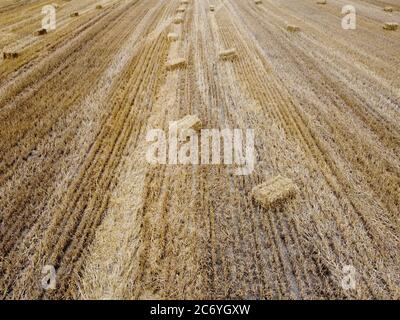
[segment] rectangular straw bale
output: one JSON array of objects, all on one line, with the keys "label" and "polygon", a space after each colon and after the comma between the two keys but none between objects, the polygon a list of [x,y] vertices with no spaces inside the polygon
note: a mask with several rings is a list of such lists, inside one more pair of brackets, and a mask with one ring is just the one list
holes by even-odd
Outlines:
[{"label": "rectangular straw bale", "polygon": [[295,185],[292,180],[281,176],[276,176],[269,179],[262,184],[257,186],[252,190],[252,194],[253,198],[265,208],[268,209],[282,204],[290,198],[294,196],[296,189]]},{"label": "rectangular straw bale", "polygon": [[180,24],[184,22],[184,20],[182,16],[178,15],[174,18],[174,24]]},{"label": "rectangular straw bale", "polygon": [[167,35],[168,40],[171,42],[177,41],[179,37],[177,33],[172,33],[174,32],[170,33]]},{"label": "rectangular straw bale", "polygon": [[398,29],[398,23],[392,22],[388,22],[384,24],[383,29],[388,30],[394,31]]},{"label": "rectangular straw bale", "polygon": [[222,60],[226,60],[231,59],[237,57],[236,49],[232,48],[220,52],[219,55]]},{"label": "rectangular straw bale", "polygon": [[291,24],[287,25],[286,29],[290,32],[296,32],[300,31],[300,27],[293,25],[289,25]]},{"label": "rectangular straw bale", "polygon": [[3,52],[3,58],[4,60],[9,59],[15,59],[19,57],[19,53],[15,52]]},{"label": "rectangular straw bale", "polygon": [[39,36],[47,34],[47,30],[43,28],[41,29],[36,30],[34,34],[35,36]]},{"label": "rectangular straw bale", "polygon": [[167,70],[170,71],[180,68],[185,67],[186,65],[186,59],[184,58],[176,58],[178,59],[171,60],[167,65]]},{"label": "rectangular straw bale", "polygon": [[200,119],[199,119],[197,115],[188,115],[178,121],[177,124],[178,129],[192,129],[198,132],[202,129],[202,123]]},{"label": "rectangular straw bale", "polygon": [[197,132],[200,132],[202,128],[202,123],[200,119],[199,119],[197,115],[188,115],[178,121],[177,122],[177,126],[178,134],[181,135],[183,134],[185,136],[187,130],[191,129]]}]

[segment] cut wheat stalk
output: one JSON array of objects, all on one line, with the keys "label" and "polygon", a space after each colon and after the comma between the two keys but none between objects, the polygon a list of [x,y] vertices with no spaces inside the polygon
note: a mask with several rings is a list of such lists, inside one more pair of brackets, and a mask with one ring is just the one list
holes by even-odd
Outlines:
[{"label": "cut wheat stalk", "polygon": [[252,195],[255,200],[265,208],[268,209],[282,204],[286,201],[294,196],[296,191],[296,187],[292,180],[281,176],[277,176],[267,180],[262,184],[255,187],[252,191]]}]

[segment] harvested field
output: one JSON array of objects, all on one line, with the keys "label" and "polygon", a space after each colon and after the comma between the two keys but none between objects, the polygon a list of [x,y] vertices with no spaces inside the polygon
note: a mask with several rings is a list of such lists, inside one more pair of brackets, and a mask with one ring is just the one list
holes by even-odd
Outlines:
[{"label": "harvested field", "polygon": [[[187,0],[52,0],[0,1],[0,298],[5,299],[400,299],[400,29],[400,6],[398,0],[329,0],[323,5],[307,0]],[[146,159],[148,131],[161,128],[168,138],[169,123],[180,120],[179,124],[194,131],[234,129],[235,145],[238,131],[254,130],[255,164],[250,174],[234,175],[238,163],[209,161],[194,165],[152,164]],[[38,36],[34,32],[42,29],[42,7],[57,4],[57,27]],[[357,30],[342,29],[342,7],[349,4],[357,8]],[[44,288],[42,280],[50,265],[56,270],[55,288]],[[354,267],[353,286],[346,287],[346,266]],[[234,150],[235,161],[242,155]]]}]

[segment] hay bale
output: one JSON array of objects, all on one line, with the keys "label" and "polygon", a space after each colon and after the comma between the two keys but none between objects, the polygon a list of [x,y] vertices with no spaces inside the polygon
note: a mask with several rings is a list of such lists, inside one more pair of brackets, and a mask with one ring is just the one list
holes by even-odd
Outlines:
[{"label": "hay bale", "polygon": [[34,34],[36,36],[41,36],[47,34],[47,29],[41,28],[43,29],[36,30]]},{"label": "hay bale", "polygon": [[188,0],[181,0],[181,4],[184,4],[185,5],[189,3]]},{"label": "hay bale", "polygon": [[293,25],[289,25],[291,24],[287,25],[286,29],[288,30],[286,31],[292,32],[296,32],[300,31],[300,27]]},{"label": "hay bale", "polygon": [[189,115],[176,122],[177,129],[178,131],[178,135],[185,137],[186,133],[187,132],[185,131],[190,129],[196,131],[196,132],[200,132],[202,128],[202,123],[200,119],[195,115]]},{"label": "hay bale", "polygon": [[237,57],[236,49],[232,48],[220,52],[219,55],[220,59],[225,60],[227,60],[232,59]]},{"label": "hay bale", "polygon": [[182,24],[184,21],[183,17],[181,16],[176,16],[174,20],[174,24]]},{"label": "hay bale", "polygon": [[189,115],[176,122],[176,127],[179,139],[179,142],[185,142],[190,137],[192,132],[189,132],[189,130],[193,130],[198,133],[200,132],[203,127],[203,125],[200,119],[195,115]]},{"label": "hay bale", "polygon": [[96,9],[98,10],[103,9],[103,6],[101,5],[96,5]]},{"label": "hay bale", "polygon": [[262,1],[260,0],[256,0],[253,2],[257,5],[262,4]]},{"label": "hay bale", "polygon": [[210,9],[211,12],[214,12],[215,10],[215,6],[214,5],[210,5],[209,9]]},{"label": "hay bale", "polygon": [[181,7],[183,6],[179,7],[178,7],[177,11],[178,13],[182,13],[185,12],[186,8],[185,10],[185,7]]},{"label": "hay bale", "polygon": [[292,180],[281,176],[277,176],[267,180],[267,181],[262,184],[255,187],[252,191],[252,197],[260,204],[267,209],[278,206],[282,204],[286,201],[294,196],[296,192],[296,187]]},{"label": "hay bale", "polygon": [[318,0],[316,3],[319,5],[326,5],[327,3],[327,1],[325,0]]},{"label": "hay bale", "polygon": [[179,37],[177,33],[170,33],[167,35],[167,39],[171,42],[177,41]]},{"label": "hay bale", "polygon": [[169,62],[166,67],[168,71],[171,71],[176,69],[185,67],[187,63],[185,58],[178,58]]},{"label": "hay bale", "polygon": [[3,52],[3,58],[4,60],[9,59],[15,59],[19,57],[19,53],[15,52]]},{"label": "hay bale", "polygon": [[386,12],[393,12],[393,7],[391,7],[387,6],[386,8],[385,6],[383,10]]},{"label": "hay bale", "polygon": [[397,24],[399,23],[392,22],[388,22],[383,25],[383,29],[393,31],[397,30],[399,25]]},{"label": "hay bale", "polygon": [[79,12],[74,12],[70,14],[70,17],[78,17],[79,16]]}]

